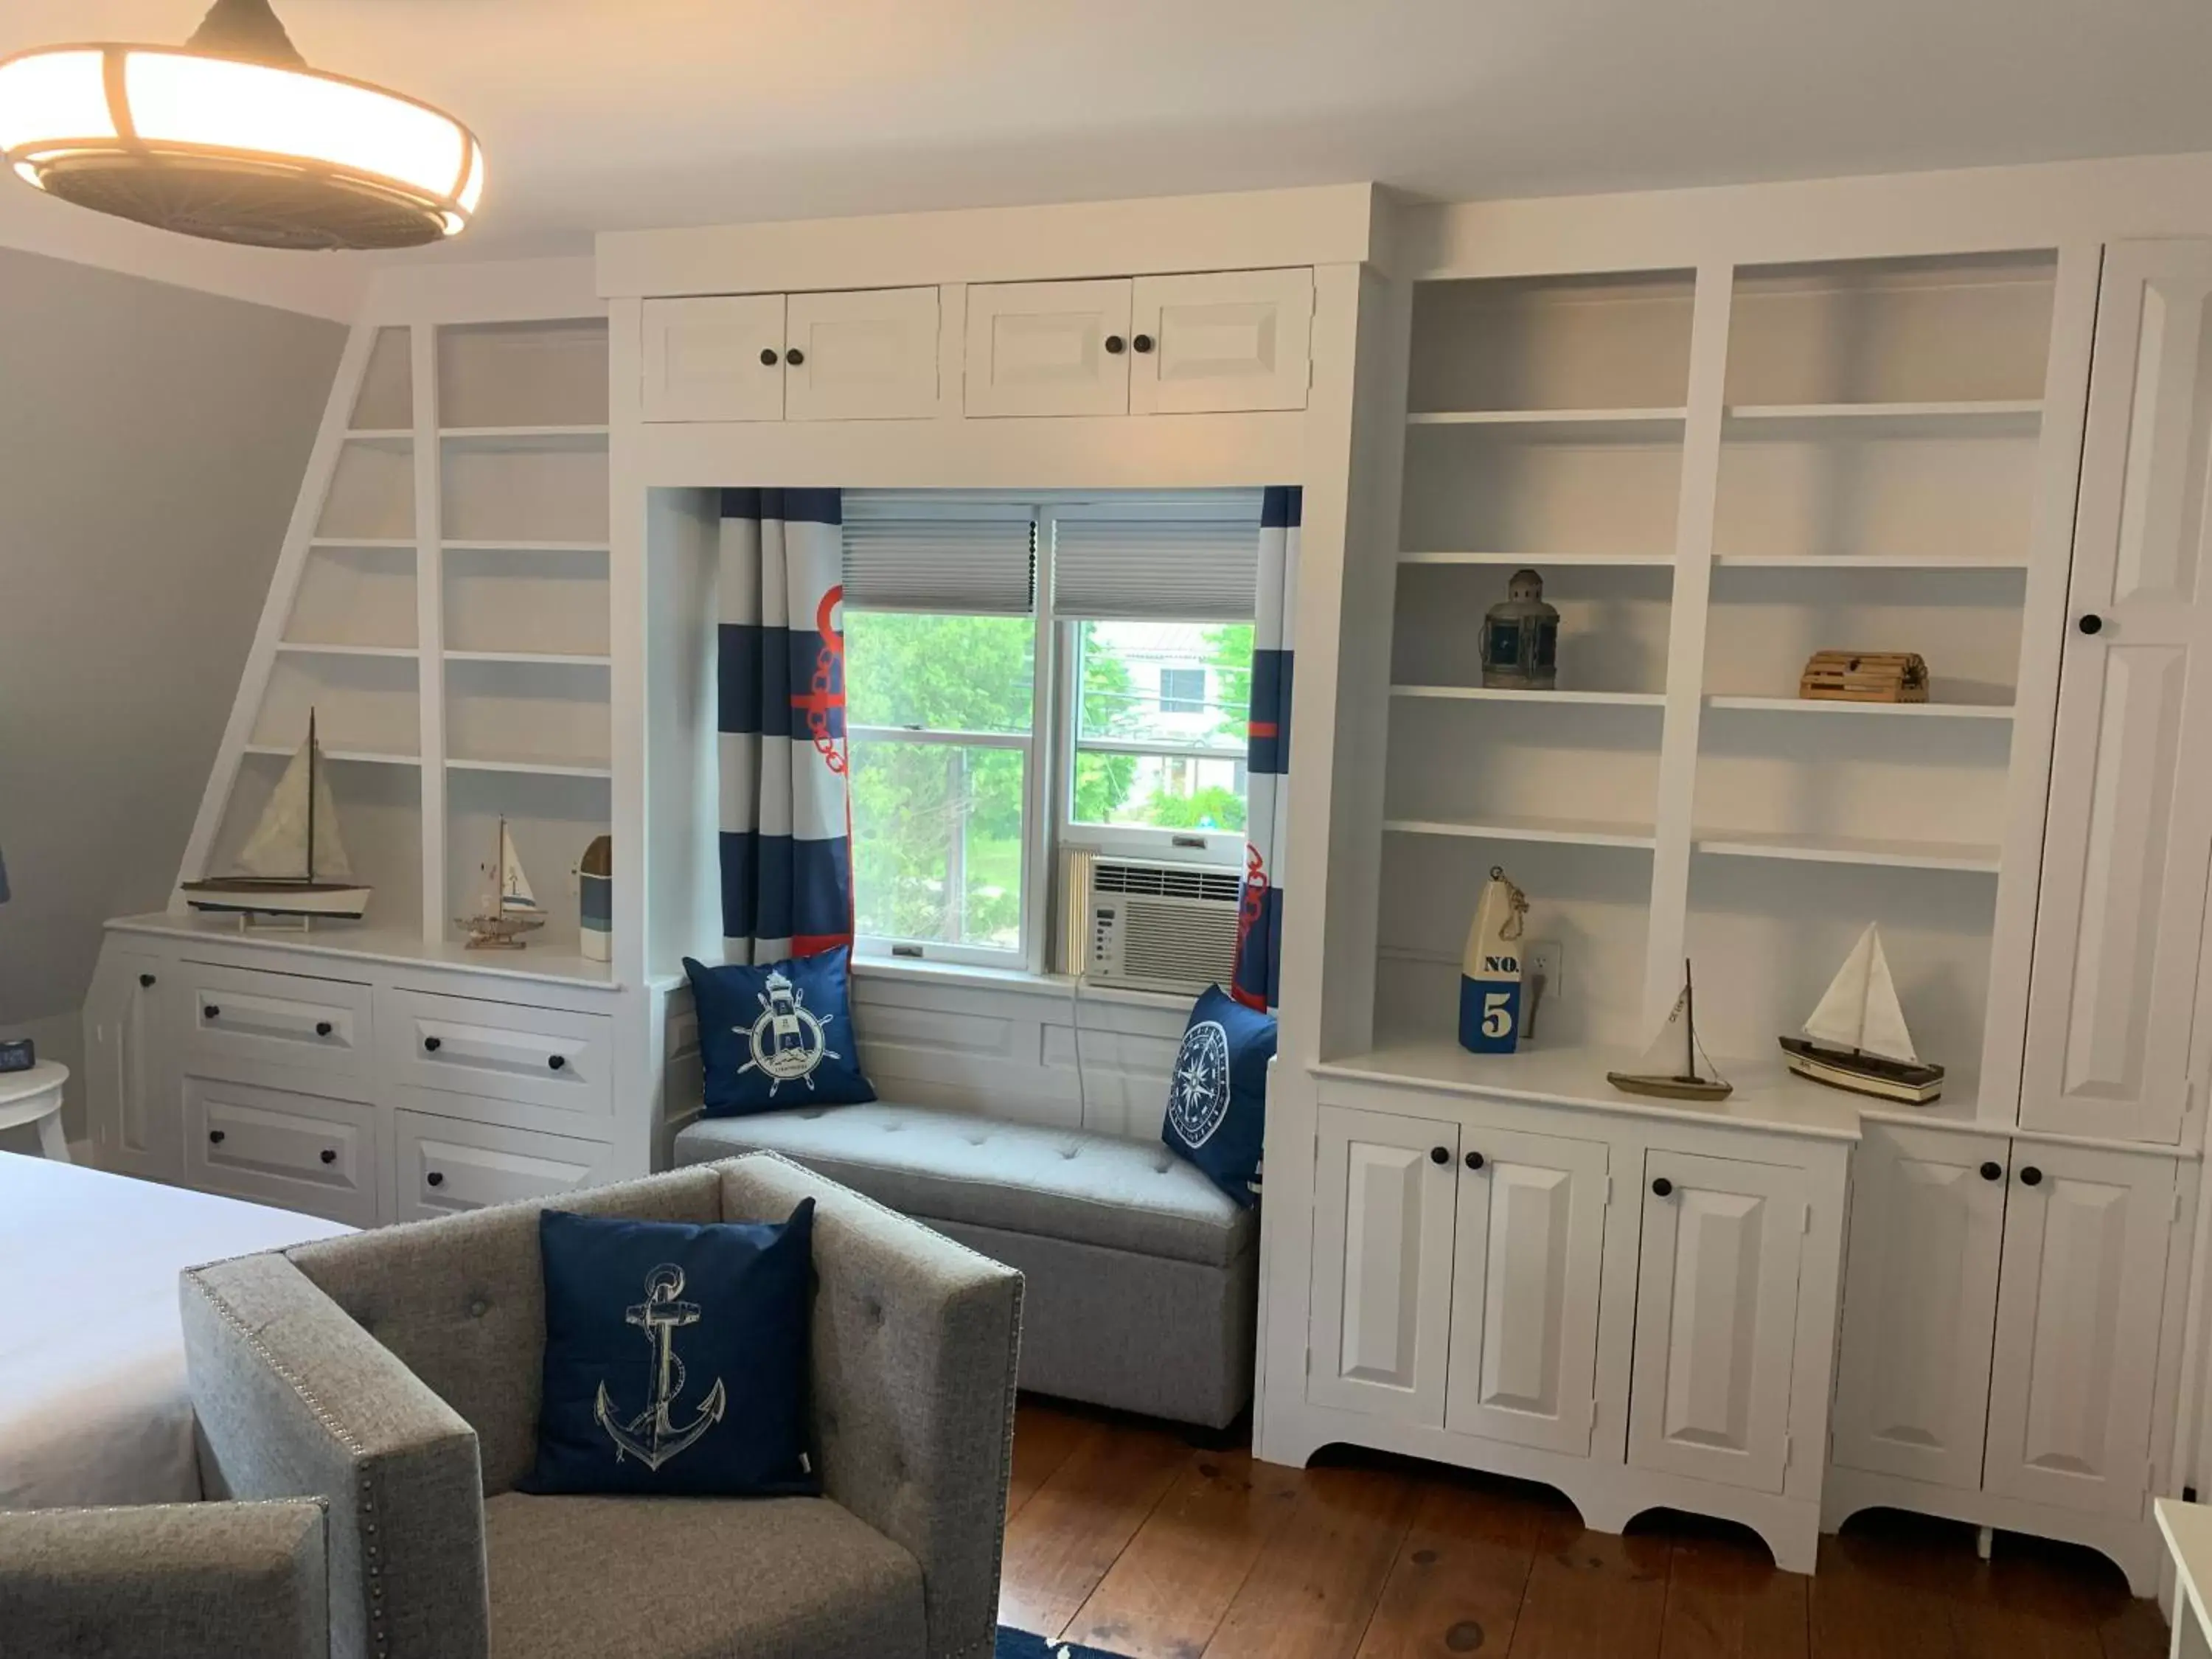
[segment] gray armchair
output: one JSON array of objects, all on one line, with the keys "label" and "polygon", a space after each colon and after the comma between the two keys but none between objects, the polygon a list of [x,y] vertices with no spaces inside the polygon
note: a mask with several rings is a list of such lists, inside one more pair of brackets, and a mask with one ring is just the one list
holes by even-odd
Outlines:
[{"label": "gray armchair", "polygon": [[816,1198],[813,1401],[825,1497],[737,1500],[540,1497],[513,1490],[533,1463],[544,1324],[536,1204],[517,1205],[339,1238],[188,1272],[181,1294],[191,1386],[208,1450],[210,1488],[226,1495],[327,1497],[331,1652],[340,1659],[580,1659],[646,1654],[655,1659],[986,1659],[993,1651],[1022,1288],[1018,1274],[779,1158],[754,1155],[559,1199],[558,1208],[686,1222],[781,1219],[805,1196]]},{"label": "gray armchair", "polygon": [[264,1503],[216,1503],[90,1510],[0,1511],[0,1652],[56,1659],[326,1659],[330,1652],[324,1505],[315,1499]]}]

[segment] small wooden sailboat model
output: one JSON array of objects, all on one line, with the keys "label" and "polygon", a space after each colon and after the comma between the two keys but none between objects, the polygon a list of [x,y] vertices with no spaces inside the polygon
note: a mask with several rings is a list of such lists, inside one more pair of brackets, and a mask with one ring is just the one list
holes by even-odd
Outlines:
[{"label": "small wooden sailboat model", "polygon": [[360,920],[373,890],[355,879],[340,836],[335,805],[317,738],[315,715],[311,709],[307,738],[291,760],[240,857],[240,873],[183,883],[180,889],[190,906],[201,911],[238,914],[243,924],[264,916],[292,919],[303,927],[317,919]]},{"label": "small wooden sailboat model", "polygon": [[480,915],[459,920],[459,925],[468,933],[467,949],[526,949],[523,934],[544,927],[547,914],[538,904],[519,859],[505,817],[499,820],[495,862],[485,868],[497,876],[496,900]]},{"label": "small wooden sailboat model", "polygon": [[1911,1104],[1923,1104],[1940,1097],[1945,1069],[1921,1060],[1913,1046],[1876,927],[1869,923],[1803,1028],[1805,1036],[1779,1038],[1791,1072],[1828,1086]]},{"label": "small wooden sailboat model", "polygon": [[[1664,1098],[1691,1100],[1719,1100],[1732,1093],[1732,1086],[1703,1054],[1695,1034],[1693,989],[1689,961],[1685,960],[1683,988],[1672,1010],[1639,1063],[1654,1070],[1633,1072],[1607,1071],[1607,1081],[1622,1091]],[[1658,1069],[1679,1054],[1680,1069],[1671,1072]]]}]

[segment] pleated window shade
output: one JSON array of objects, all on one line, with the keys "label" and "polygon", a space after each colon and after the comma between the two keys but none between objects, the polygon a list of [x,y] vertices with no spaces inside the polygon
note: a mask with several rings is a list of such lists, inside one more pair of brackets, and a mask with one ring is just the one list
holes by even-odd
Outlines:
[{"label": "pleated window shade", "polygon": [[895,501],[857,506],[848,496],[844,536],[845,605],[850,609],[984,615],[1030,615],[1035,605],[1035,529],[1033,514],[1025,508],[978,507],[955,514],[915,514]]},{"label": "pleated window shade", "polygon": [[1256,512],[1250,517],[1060,516],[1055,522],[1053,603],[1055,615],[1073,620],[1133,620],[1249,621],[1255,617],[1259,524]]}]

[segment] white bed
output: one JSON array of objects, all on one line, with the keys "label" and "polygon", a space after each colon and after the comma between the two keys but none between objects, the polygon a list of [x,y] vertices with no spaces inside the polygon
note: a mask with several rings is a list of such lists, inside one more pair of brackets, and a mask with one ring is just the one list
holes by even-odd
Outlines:
[{"label": "white bed", "polygon": [[199,1498],[179,1315],[178,1274],[188,1266],[349,1232],[350,1228],[309,1216],[17,1154],[0,1153],[0,1509],[186,1501]]}]

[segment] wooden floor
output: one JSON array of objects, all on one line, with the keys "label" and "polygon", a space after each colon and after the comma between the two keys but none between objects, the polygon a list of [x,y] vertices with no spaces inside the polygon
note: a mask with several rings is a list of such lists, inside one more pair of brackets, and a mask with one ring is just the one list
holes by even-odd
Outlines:
[{"label": "wooden floor", "polygon": [[1778,1659],[2164,1659],[2167,1638],[2154,1604],[2131,1599],[2117,1569],[2091,1552],[2003,1535],[1988,1564],[1976,1559],[1971,1528],[1889,1513],[1860,1517],[1839,1537],[1823,1537],[1817,1577],[1782,1574],[1748,1532],[1689,1517],[1646,1517],[1625,1538],[1583,1532],[1571,1506],[1550,1489],[1371,1455],[1329,1453],[1304,1472],[1255,1463],[1244,1450],[1208,1449],[1159,1425],[1025,1399],[1018,1420],[1000,1619],[1019,1629],[1145,1659],[1443,1659],[1475,1653],[1525,1659],[1713,1659],[1769,1655]]}]

